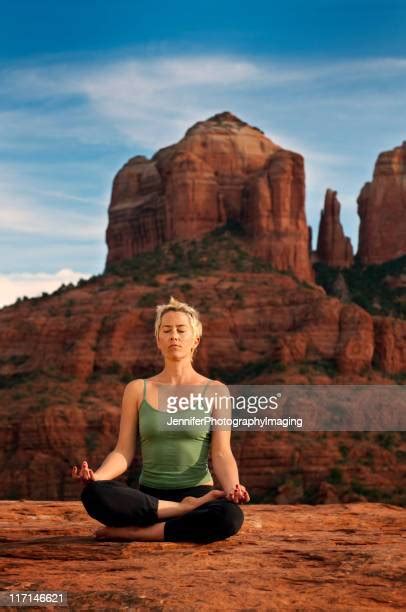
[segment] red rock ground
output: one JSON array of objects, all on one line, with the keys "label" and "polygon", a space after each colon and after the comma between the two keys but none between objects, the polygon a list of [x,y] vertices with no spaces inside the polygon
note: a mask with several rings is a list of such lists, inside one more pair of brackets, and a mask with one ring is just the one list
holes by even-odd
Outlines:
[{"label": "red rock ground", "polygon": [[19,500],[0,502],[1,522],[0,554],[1,579],[0,590],[20,591],[61,590],[68,592],[69,610],[241,610],[310,610],[314,611],[393,610],[406,609],[406,592],[403,580],[405,569],[405,510],[398,506],[378,503],[358,503],[317,505],[244,505],[245,521],[239,533],[227,540],[206,545],[163,542],[101,542],[94,539],[93,533],[100,524],[88,517],[79,501],[67,502]]}]

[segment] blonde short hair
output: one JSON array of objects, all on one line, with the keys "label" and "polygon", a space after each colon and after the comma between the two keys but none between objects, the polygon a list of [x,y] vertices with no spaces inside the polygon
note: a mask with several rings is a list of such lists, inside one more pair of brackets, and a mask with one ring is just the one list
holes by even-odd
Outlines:
[{"label": "blonde short hair", "polygon": [[[202,324],[200,320],[200,314],[196,309],[184,302],[180,302],[172,296],[167,304],[161,304],[156,307],[155,330],[155,336],[157,340],[163,316],[167,312],[172,311],[179,312],[183,312],[188,315],[192,329],[193,335],[193,339],[200,338],[202,335]],[[193,349],[191,357],[192,361],[196,349]]]}]

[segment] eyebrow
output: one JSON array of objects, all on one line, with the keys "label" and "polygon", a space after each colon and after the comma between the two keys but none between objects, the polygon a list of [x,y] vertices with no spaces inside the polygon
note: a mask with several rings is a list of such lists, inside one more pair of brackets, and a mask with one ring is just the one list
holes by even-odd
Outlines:
[{"label": "eyebrow", "polygon": [[[178,324],[177,327],[186,327],[186,325],[184,324]],[[172,326],[168,324],[164,324],[166,325],[163,325],[163,327],[172,327]]]}]

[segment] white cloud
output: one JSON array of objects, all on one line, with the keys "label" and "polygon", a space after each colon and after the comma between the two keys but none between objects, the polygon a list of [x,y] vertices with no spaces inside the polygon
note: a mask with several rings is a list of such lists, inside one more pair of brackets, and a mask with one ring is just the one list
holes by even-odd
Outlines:
[{"label": "white cloud", "polygon": [[[92,61],[78,63],[54,62],[47,66],[36,66],[3,69],[0,73],[3,96],[21,102],[28,100],[38,107],[3,111],[0,132],[3,143],[23,139],[26,145],[30,138],[48,140],[62,138],[83,144],[120,143],[120,137],[141,146],[153,149],[164,146],[180,138],[192,122],[203,119],[213,112],[218,112],[221,99],[222,110],[231,109],[242,100],[247,100],[251,108],[262,104],[254,97],[261,92],[267,94],[271,102],[274,95],[283,96],[279,106],[299,114],[310,99],[316,113],[318,108],[334,106],[344,119],[350,108],[364,116],[391,105],[401,106],[406,96],[399,79],[396,93],[384,93],[378,83],[389,77],[400,77],[406,73],[406,58],[379,58],[366,60],[315,62],[276,61],[264,58],[242,58],[234,55],[204,55],[164,57],[136,59],[104,59],[103,63]],[[361,96],[354,83],[361,85],[371,81],[375,87]],[[290,87],[294,87],[295,95],[289,96]],[[347,83],[351,88],[341,87]],[[47,105],[40,107],[46,99]]]},{"label": "white cloud", "polygon": [[19,273],[4,275],[0,275],[0,308],[12,304],[20,297],[38,297],[44,292],[51,293],[57,289],[63,284],[67,285],[70,283],[76,284],[81,278],[86,279],[92,275],[73,271],[67,268],[64,268],[53,274],[45,273]]},{"label": "white cloud", "polygon": [[[36,234],[56,238],[60,237],[72,239],[102,239],[107,222],[107,214],[105,210],[95,214],[88,214],[77,212],[67,207],[45,206],[29,193],[29,189],[23,177],[13,173],[10,165],[5,169],[0,166],[0,230],[14,231],[29,234]],[[55,194],[55,203],[61,198],[61,194]],[[35,186],[30,192],[35,193]],[[66,193],[62,199],[66,199]]]},{"label": "white cloud", "polygon": [[93,217],[67,210],[54,210],[42,206],[30,199],[6,192],[0,187],[0,229],[31,234],[43,235],[49,238],[84,239],[103,239],[108,217],[104,214]]},{"label": "white cloud", "polygon": [[49,196],[64,200],[79,202],[87,204],[97,204],[95,205],[106,207],[107,199],[103,198],[98,199],[94,198],[83,197],[72,194],[65,193],[57,191],[53,191],[41,190],[32,189],[32,192],[41,195]]},{"label": "white cloud", "polygon": [[[355,173],[345,182],[347,169],[360,163],[359,146],[363,133],[386,129],[385,121],[392,121],[392,133],[396,134],[402,117],[398,111],[406,101],[405,80],[406,58],[383,58],[341,61],[275,61],[271,58],[246,57],[223,54],[172,56],[167,54],[154,57],[105,57],[91,60],[81,57],[80,61],[57,58],[47,63],[43,57],[40,62],[0,69],[0,151],[15,158],[31,156],[33,168],[38,166],[37,151],[43,155],[45,170],[52,151],[52,159],[58,158],[60,150],[66,163],[72,163],[77,151],[92,163],[92,147],[108,148],[132,145],[135,154],[142,148],[150,152],[178,141],[192,124],[220,111],[229,110],[263,129],[275,143],[305,156],[308,218],[318,218],[327,187],[354,193],[362,187],[364,179],[358,181]],[[98,192],[106,192],[101,200],[81,191],[80,183],[72,182],[72,189],[53,172],[40,183],[33,170],[22,176],[15,170],[4,172],[0,167],[0,229],[53,238],[104,240],[107,218],[108,193],[106,189],[118,168],[114,169]],[[351,151],[351,138],[358,149],[348,155],[341,153],[336,145],[347,140],[346,150]],[[389,91],[382,87],[391,78]],[[343,200],[343,208],[354,204]],[[365,158],[370,154],[370,140]],[[100,215],[94,206],[100,204]],[[84,165],[81,176],[87,173]]]},{"label": "white cloud", "polygon": [[69,95],[78,95],[105,92],[109,90],[112,96],[128,94],[133,95],[152,93],[181,86],[233,85],[247,83],[250,87],[253,83],[274,84],[299,83],[305,81],[310,83],[317,80],[331,80],[341,78],[345,80],[377,78],[406,74],[406,58],[373,58],[343,61],[316,61],[274,60],[270,58],[245,58],[235,55],[205,54],[169,56],[159,56],[150,58],[136,59],[126,57],[114,59],[105,58],[101,61],[56,61],[44,66],[11,67],[0,69],[1,92],[4,97],[25,97],[28,93],[31,100],[42,99],[49,97],[57,98]]}]

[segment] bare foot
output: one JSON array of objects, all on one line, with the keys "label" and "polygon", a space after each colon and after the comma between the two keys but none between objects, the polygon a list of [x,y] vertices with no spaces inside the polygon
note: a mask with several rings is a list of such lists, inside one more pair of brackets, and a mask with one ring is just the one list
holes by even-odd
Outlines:
[{"label": "bare foot", "polygon": [[181,513],[186,513],[191,511],[204,504],[215,500],[225,496],[225,492],[222,490],[217,490],[215,489],[200,497],[188,496],[184,498],[179,502],[181,509]]},{"label": "bare foot", "polygon": [[111,537],[115,528],[105,526],[107,527],[103,527],[99,528],[95,531],[95,535],[96,539],[103,539]]},{"label": "bare foot", "polygon": [[164,527],[165,523],[162,522],[145,527],[130,526],[124,527],[109,527],[105,526],[97,529],[94,534],[97,540],[140,541],[160,541],[164,539]]},{"label": "bare foot", "polygon": [[135,533],[135,527],[109,527],[105,526],[97,529],[94,534],[97,540],[130,540],[134,539]]}]

